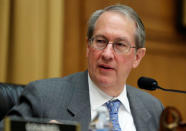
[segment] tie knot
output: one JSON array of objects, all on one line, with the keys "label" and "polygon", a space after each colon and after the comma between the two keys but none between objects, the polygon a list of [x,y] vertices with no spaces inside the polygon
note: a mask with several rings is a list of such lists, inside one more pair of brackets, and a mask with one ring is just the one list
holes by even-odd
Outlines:
[{"label": "tie knot", "polygon": [[106,102],[107,107],[110,113],[118,113],[118,111],[121,103],[118,99],[116,100]]}]

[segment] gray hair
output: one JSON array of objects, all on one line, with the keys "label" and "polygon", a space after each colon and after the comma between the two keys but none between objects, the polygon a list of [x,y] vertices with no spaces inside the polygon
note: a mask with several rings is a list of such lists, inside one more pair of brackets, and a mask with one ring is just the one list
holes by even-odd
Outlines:
[{"label": "gray hair", "polygon": [[140,18],[136,12],[131,8],[125,5],[121,5],[120,4],[116,5],[110,6],[107,7],[102,10],[98,10],[93,13],[88,22],[88,27],[87,36],[89,41],[92,38],[94,31],[95,24],[97,20],[101,15],[102,14],[105,12],[110,11],[118,12],[132,19],[136,24],[135,40],[135,44],[138,50],[138,48],[143,48],[145,45],[145,29],[143,24]]}]

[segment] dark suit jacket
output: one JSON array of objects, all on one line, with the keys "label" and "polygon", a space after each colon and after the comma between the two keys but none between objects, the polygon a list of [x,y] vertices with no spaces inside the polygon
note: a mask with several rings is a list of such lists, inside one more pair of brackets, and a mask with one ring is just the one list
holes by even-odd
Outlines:
[{"label": "dark suit jacket", "polygon": [[[87,131],[88,126],[91,118],[88,82],[88,77],[87,71],[78,73],[62,78],[58,78],[41,80],[30,83],[23,92],[23,93],[20,99],[20,104],[13,108],[9,115],[17,115],[23,117],[35,117],[51,119],[60,120],[68,120],[80,122],[82,131]],[[130,106],[134,120],[137,131],[157,131],[159,127],[159,118],[163,108],[162,104],[155,98],[149,94],[142,91],[133,87],[127,86],[127,94],[130,104]]]}]

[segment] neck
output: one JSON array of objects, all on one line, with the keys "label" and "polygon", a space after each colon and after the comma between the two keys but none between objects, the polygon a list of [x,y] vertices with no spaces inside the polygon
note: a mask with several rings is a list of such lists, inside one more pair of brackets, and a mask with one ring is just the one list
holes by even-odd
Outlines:
[{"label": "neck", "polygon": [[116,97],[120,95],[124,88],[124,86],[120,87],[97,87],[100,89],[108,95],[112,97]]}]

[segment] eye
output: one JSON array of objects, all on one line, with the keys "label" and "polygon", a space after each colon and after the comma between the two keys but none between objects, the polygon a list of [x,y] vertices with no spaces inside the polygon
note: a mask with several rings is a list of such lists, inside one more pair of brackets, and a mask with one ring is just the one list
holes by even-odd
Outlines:
[{"label": "eye", "polygon": [[115,45],[116,46],[120,48],[128,47],[126,46],[128,45],[122,42],[116,42]]},{"label": "eye", "polygon": [[96,44],[97,43],[102,44],[106,43],[106,40],[102,39],[95,39]]}]

